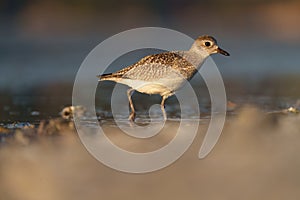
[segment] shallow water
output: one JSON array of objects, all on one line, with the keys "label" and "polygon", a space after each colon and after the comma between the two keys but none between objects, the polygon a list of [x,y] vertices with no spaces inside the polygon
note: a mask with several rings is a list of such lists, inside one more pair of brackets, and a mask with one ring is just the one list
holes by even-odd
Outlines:
[{"label": "shallow water", "polygon": [[[11,200],[21,199],[28,200],[53,199],[57,200],[106,199],[217,199],[262,199],[300,199],[300,144],[299,110],[300,106],[300,76],[299,3],[274,1],[262,2],[223,3],[219,1],[201,4],[202,1],[174,1],[169,6],[170,1],[149,1],[141,4],[100,1],[84,3],[80,1],[70,4],[48,1],[12,1],[3,4],[0,22],[0,64],[1,68],[0,79],[0,199]],[[135,175],[123,173],[113,170],[100,163],[89,154],[80,141],[72,120],[61,119],[60,114],[62,109],[72,104],[72,89],[76,74],[82,62],[90,51],[98,44],[107,38],[121,31],[134,27],[144,26],[149,23],[155,26],[172,27],[194,37],[204,34],[213,34],[217,39],[219,45],[230,53],[230,58],[217,55],[212,56],[224,80],[229,108],[224,129],[218,143],[207,158],[199,160],[197,155],[210,121],[210,98],[203,80],[199,76],[192,80],[193,87],[198,98],[201,115],[197,116],[192,112],[186,112],[184,118],[199,119],[198,131],[195,141],[182,157],[170,166],[153,173]],[[116,123],[111,112],[111,95],[114,84],[108,83],[98,84],[97,94],[95,99],[97,118],[86,116],[83,123],[91,129],[101,126],[109,139],[122,148],[135,152],[153,151],[164,146],[172,140],[180,122],[181,114],[177,99],[173,97],[167,100],[166,107],[169,119],[161,133],[153,137],[145,139],[133,138],[123,133],[120,127],[133,128],[127,120],[128,114],[120,112]],[[154,123],[149,121],[148,111],[151,106],[160,102],[159,96],[137,95],[133,97],[136,104],[138,124],[145,127],[160,123],[160,116],[156,116]],[[137,61],[144,56],[160,50],[143,49],[131,52],[118,58],[109,66],[98,66],[99,70],[107,67],[106,72],[113,72]],[[89,91],[89,86],[80,88],[84,97]],[[96,80],[96,75],[87,79]]]},{"label": "shallow water", "polygon": [[[130,199],[134,198],[151,199],[194,199],[198,198],[211,199],[299,199],[300,177],[299,173],[300,161],[298,154],[300,150],[300,137],[299,114],[287,113],[267,114],[252,106],[244,106],[233,115],[228,116],[221,137],[211,153],[206,158],[199,160],[197,156],[210,119],[204,120],[200,124],[196,138],[192,145],[182,157],[170,166],[156,172],[137,175],[127,174],[110,169],[93,158],[86,150],[80,141],[76,133],[72,122],[60,119],[54,119],[44,123],[42,127],[22,129],[17,129],[13,136],[6,139],[5,145],[0,146],[0,171],[1,175],[0,184],[0,191],[4,199],[80,199],[84,198],[93,199],[99,198],[110,199]],[[129,151],[138,152],[146,152],[158,149],[165,145],[174,137],[179,121],[175,120],[167,121],[163,132],[154,137],[146,139],[135,139],[124,134],[113,121],[108,119],[102,121],[101,126],[111,141],[120,147]]]},{"label": "shallow water", "polygon": [[[290,107],[300,108],[299,72],[297,50],[299,43],[281,45],[281,49],[276,48],[274,41],[259,40],[253,45],[250,39],[234,41],[231,37],[221,42],[232,55],[231,60],[216,56],[215,60],[223,77],[229,103],[225,127],[217,144],[211,153],[205,159],[199,160],[198,153],[210,121],[210,97],[201,77],[197,76],[191,81],[198,98],[201,115],[196,117],[194,113],[185,113],[184,118],[199,119],[197,136],[192,145],[180,159],[168,167],[153,173],[134,175],[112,170],[96,160],[89,154],[80,141],[72,121],[61,119],[60,113],[64,107],[72,104],[72,88],[76,72],[87,53],[96,43],[56,42],[44,44],[15,41],[19,48],[11,47],[7,44],[7,53],[1,59],[0,65],[7,66],[1,74],[0,99],[1,114],[0,119],[0,197],[8,200],[21,199],[27,200],[42,199],[102,199],[257,199],[300,199],[300,178],[299,174],[300,160],[298,155],[300,137],[299,114],[285,111]],[[85,119],[85,125],[92,129],[100,125],[110,140],[123,149],[134,152],[147,152],[156,150],[167,144],[174,138],[181,119],[181,112],[177,99],[173,96],[166,101],[166,108],[169,119],[161,133],[151,138],[139,139],[124,134],[120,127],[132,128],[127,119],[128,115],[123,113],[117,116],[119,125],[114,120],[111,111],[111,96],[114,85],[110,83],[102,83],[98,85],[95,102],[98,123],[88,116]],[[149,120],[148,110],[154,104],[159,104],[161,97],[136,94],[133,97],[137,111],[137,124],[146,128],[159,122],[161,116],[156,116],[154,123]],[[134,62],[148,51],[129,54],[118,59],[109,67],[108,72],[114,71]],[[82,87],[83,96],[88,92],[89,87]],[[22,65],[22,76],[17,76]],[[56,44],[60,45],[61,49],[57,49]],[[73,46],[79,47],[75,52]],[[128,88],[124,87],[124,95]]]}]

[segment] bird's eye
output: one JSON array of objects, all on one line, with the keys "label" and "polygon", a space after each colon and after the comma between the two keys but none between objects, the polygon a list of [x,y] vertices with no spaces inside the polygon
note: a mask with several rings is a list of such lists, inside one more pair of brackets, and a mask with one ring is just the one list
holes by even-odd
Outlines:
[{"label": "bird's eye", "polygon": [[206,47],[207,47],[211,46],[211,43],[210,42],[206,42],[204,43]]}]

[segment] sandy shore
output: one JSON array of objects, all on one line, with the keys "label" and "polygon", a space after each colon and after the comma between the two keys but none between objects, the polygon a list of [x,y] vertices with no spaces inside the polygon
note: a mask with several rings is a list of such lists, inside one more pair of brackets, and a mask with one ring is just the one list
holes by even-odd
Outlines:
[{"label": "sandy shore", "polygon": [[[300,175],[299,171],[300,163],[300,131],[300,114],[265,114],[252,107],[244,107],[236,115],[228,117],[221,137],[214,149],[206,158],[199,160],[197,156],[208,125],[205,121],[201,123],[195,141],[185,154],[178,160],[168,167],[152,173],[142,174],[128,174],[113,170],[100,163],[89,154],[81,143],[71,122],[58,121],[45,123],[42,129],[35,128],[24,130],[18,130],[12,137],[8,137],[0,149],[0,189],[1,199],[11,200],[16,199],[32,200],[39,199],[49,200],[84,199],[198,199],[274,199],[300,199]],[[132,151],[152,151],[166,145],[173,137],[179,122],[167,122],[163,133],[145,140],[131,138],[122,134],[118,128],[110,124],[103,123],[102,127],[113,142],[122,148]]]}]

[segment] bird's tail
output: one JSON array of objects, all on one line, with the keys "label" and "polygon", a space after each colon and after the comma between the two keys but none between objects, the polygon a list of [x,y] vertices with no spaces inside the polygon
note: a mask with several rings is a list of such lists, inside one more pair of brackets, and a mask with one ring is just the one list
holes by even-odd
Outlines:
[{"label": "bird's tail", "polygon": [[100,81],[111,80],[109,81],[114,81],[119,78],[121,77],[119,76],[118,76],[112,73],[108,73],[108,74],[97,75],[97,77],[98,77]]}]

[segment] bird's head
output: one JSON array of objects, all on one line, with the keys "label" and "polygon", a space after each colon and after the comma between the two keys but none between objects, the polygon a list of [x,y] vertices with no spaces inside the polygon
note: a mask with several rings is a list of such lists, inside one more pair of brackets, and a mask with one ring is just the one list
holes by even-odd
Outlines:
[{"label": "bird's head", "polygon": [[204,35],[205,36],[201,36],[196,39],[192,47],[192,49],[196,49],[201,51],[205,50],[204,51],[210,55],[213,54],[218,53],[222,54],[226,56],[229,56],[230,54],[224,50],[222,49],[217,45],[217,41],[212,36]]}]

